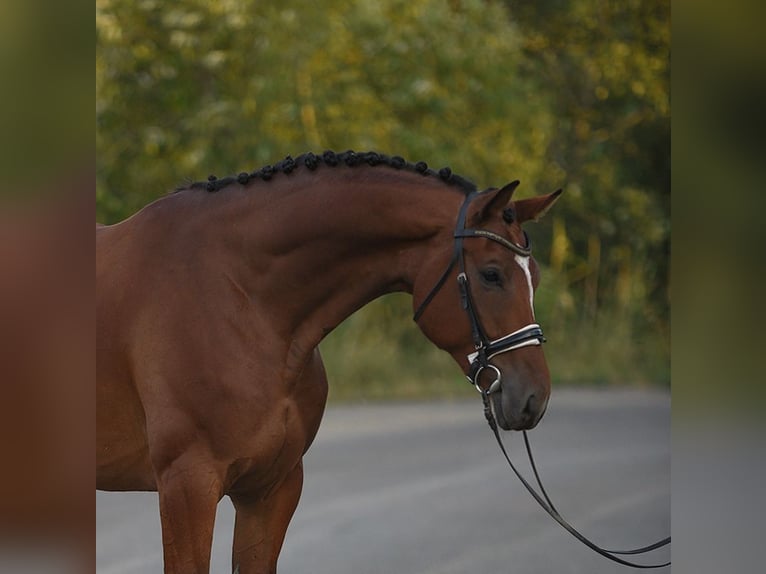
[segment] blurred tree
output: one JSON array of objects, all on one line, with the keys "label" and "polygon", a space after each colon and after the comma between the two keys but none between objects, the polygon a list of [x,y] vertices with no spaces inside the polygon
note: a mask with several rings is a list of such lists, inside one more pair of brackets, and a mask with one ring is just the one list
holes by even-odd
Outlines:
[{"label": "blurred tree", "polygon": [[557,242],[552,253],[558,269],[565,269],[570,284],[579,289],[585,315],[593,318],[600,304],[615,302],[657,327],[666,322],[669,302],[670,128],[669,120],[670,4],[667,0],[543,0],[536,3],[506,0],[510,20],[523,32],[524,60],[519,72],[536,80],[540,92],[548,95],[556,119],[555,138],[551,138],[544,157],[552,168],[543,175],[542,181],[554,186],[565,180],[568,198],[558,206],[551,225],[557,224]]},{"label": "blurred tree", "polygon": [[214,171],[232,173],[310,149],[374,149],[447,164],[484,184],[502,184],[518,176],[535,182],[543,169],[540,160],[553,124],[544,106],[527,105],[533,98],[530,82],[520,82],[516,70],[521,57],[519,33],[505,20],[502,6],[474,0],[449,6],[438,0],[331,2],[179,1],[170,6],[158,1],[98,0],[97,5],[97,123],[99,214],[106,222],[120,219],[185,178],[199,179]]},{"label": "blurred tree", "polygon": [[[210,173],[231,174],[309,150],[375,149],[451,167],[483,187],[521,178],[520,196],[565,188],[567,192],[550,217],[533,230],[538,260],[550,270],[538,299],[540,318],[565,335],[608,323],[623,334],[614,338],[632,349],[625,360],[639,370],[647,357],[634,342],[659,335],[660,378],[667,376],[669,201],[669,3],[665,1],[542,0],[534,3],[517,0],[360,0],[356,2],[293,0],[179,0],[171,4],[153,0],[96,0],[97,212],[101,222],[117,222],[185,180],[202,180]],[[363,318],[387,324],[396,338],[409,342],[417,340],[404,299],[394,298],[372,307]],[[349,341],[372,330],[347,328]],[[421,340],[417,353],[430,352]]]}]

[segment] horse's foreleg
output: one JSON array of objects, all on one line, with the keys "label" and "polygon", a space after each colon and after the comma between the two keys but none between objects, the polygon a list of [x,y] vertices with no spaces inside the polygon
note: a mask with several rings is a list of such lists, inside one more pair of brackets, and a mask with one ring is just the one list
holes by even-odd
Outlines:
[{"label": "horse's foreleg", "polygon": [[159,498],[164,558],[164,573],[169,574],[204,574],[209,572],[209,567],[214,523],[217,505],[222,495],[222,485],[219,474],[203,458],[190,456],[181,456],[157,473],[157,483]]},{"label": "horse's foreleg", "polygon": [[275,574],[278,557],[289,522],[297,506],[303,483],[303,471],[301,462],[291,472],[280,486],[265,498],[249,496],[245,494],[231,494],[236,513],[232,561],[233,571],[238,574]]}]

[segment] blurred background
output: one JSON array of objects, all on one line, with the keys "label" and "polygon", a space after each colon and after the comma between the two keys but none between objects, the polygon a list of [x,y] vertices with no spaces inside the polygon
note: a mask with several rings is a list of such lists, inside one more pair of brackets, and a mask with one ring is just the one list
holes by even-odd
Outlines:
[{"label": "blurred background", "polygon": [[[83,521],[85,549],[93,543],[92,446],[95,406],[77,395],[93,396],[92,244],[61,241],[92,229],[92,218],[113,223],[183,181],[255,167],[307,149],[373,148],[452,168],[484,187],[522,178],[521,196],[565,188],[566,194],[546,220],[529,228],[544,275],[537,307],[550,342],[546,348],[557,383],[579,381],[668,383],[668,292],[669,158],[668,68],[670,1],[371,2],[96,2],[96,159],[92,148],[92,4],[84,1],[6,0],[0,8],[0,288],[9,288],[0,300],[0,461],[0,572],[21,572],[16,556],[34,572],[61,571],[59,543],[67,544],[77,519]],[[753,0],[673,0],[673,420],[673,559],[676,572],[759,571],[766,468],[763,457],[765,388],[763,383],[764,183],[766,176],[766,45],[763,32],[766,4]],[[333,356],[333,344],[362,354],[369,342],[342,338],[349,329],[391,345],[376,369],[405,365],[409,381],[425,385],[417,369],[444,376],[435,389],[441,395],[467,387],[448,358],[429,349],[411,324],[405,296],[365,309],[382,328],[360,333],[367,314],[357,314],[325,343],[335,398],[345,384],[348,396],[369,389],[369,372]],[[26,374],[13,368],[19,345],[32,349],[35,369]],[[53,320],[43,311],[64,301],[70,309]],[[36,334],[49,333],[43,349],[57,356],[41,360]],[[65,224],[53,232],[42,222],[48,214]],[[42,238],[36,254],[19,235]],[[67,571],[86,572],[94,554],[86,550],[84,565]],[[77,391],[62,402],[61,382]],[[418,349],[417,361],[401,356],[409,348]],[[73,198],[85,208],[70,218]],[[52,546],[40,534],[50,530]]]},{"label": "blurred background", "polygon": [[[97,219],[105,224],[117,222],[185,181],[236,173],[308,151],[376,150],[439,167],[446,165],[484,188],[521,178],[520,197],[541,194],[563,186],[565,194],[546,219],[528,229],[544,275],[535,306],[549,341],[546,352],[556,383],[669,384],[670,111],[669,106],[670,7],[667,1],[548,0],[537,2],[470,0],[304,1],[96,0],[96,79]],[[321,345],[330,375],[331,399],[447,395],[472,391],[454,364],[425,340],[412,322],[410,297],[393,295],[380,299],[346,321]]]}]

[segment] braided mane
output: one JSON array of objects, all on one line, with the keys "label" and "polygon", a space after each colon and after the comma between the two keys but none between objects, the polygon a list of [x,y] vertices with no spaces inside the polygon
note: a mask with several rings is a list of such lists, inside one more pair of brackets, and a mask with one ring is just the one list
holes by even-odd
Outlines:
[{"label": "braided mane", "polygon": [[235,182],[244,185],[255,179],[269,181],[277,174],[282,173],[288,175],[298,168],[306,168],[313,171],[322,166],[334,167],[339,166],[382,166],[400,170],[412,171],[427,177],[435,177],[450,185],[454,185],[467,194],[476,191],[476,185],[470,181],[456,174],[448,167],[443,167],[437,171],[430,168],[422,161],[413,164],[398,156],[390,156],[372,151],[366,152],[355,152],[350,150],[339,153],[327,150],[320,155],[309,152],[301,155],[296,158],[289,156],[274,165],[267,165],[253,172],[242,172],[235,176],[219,178],[213,175],[209,176],[207,181],[193,183],[175,190],[180,191],[184,189],[205,189],[210,192],[216,192]]}]

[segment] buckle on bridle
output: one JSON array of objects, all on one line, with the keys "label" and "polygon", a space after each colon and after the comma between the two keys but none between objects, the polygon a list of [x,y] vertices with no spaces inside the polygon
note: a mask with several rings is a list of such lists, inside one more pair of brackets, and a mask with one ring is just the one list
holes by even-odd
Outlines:
[{"label": "buckle on bridle", "polygon": [[460,272],[457,276],[457,280],[459,288],[460,293],[461,305],[462,309],[467,311],[469,307],[468,280],[467,276],[465,272]]}]

